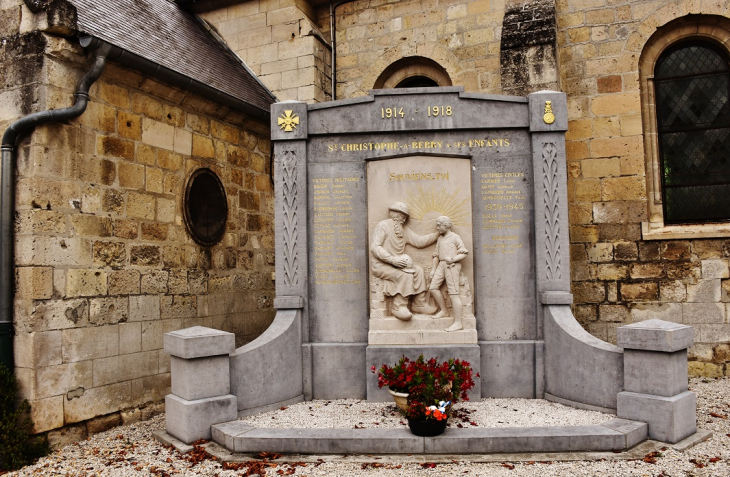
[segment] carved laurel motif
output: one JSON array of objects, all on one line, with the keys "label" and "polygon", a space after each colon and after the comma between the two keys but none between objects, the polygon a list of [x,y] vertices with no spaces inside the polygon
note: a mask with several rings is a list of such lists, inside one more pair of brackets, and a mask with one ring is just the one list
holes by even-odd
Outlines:
[{"label": "carved laurel motif", "polygon": [[297,164],[295,151],[284,151],[282,164],[283,174],[283,236],[284,258],[283,262],[284,270],[284,274],[283,281],[284,285],[298,285],[298,260],[297,239],[298,235],[297,200]]},{"label": "carved laurel motif", "polygon": [[557,150],[555,143],[544,143],[542,152],[543,166],[543,186],[544,210],[546,225],[545,229],[546,261],[546,274],[548,280],[558,279],[562,278],[560,247],[560,232],[558,198],[558,173]]}]

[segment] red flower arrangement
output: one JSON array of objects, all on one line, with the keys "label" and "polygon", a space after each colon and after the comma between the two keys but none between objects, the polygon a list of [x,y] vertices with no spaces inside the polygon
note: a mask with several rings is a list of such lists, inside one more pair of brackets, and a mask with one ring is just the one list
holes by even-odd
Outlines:
[{"label": "red flower arrangement", "polygon": [[[408,419],[430,419],[441,420],[447,417],[451,405],[461,400],[468,400],[468,393],[475,385],[470,364],[466,361],[455,359],[450,359],[439,364],[435,358],[430,358],[427,362],[421,354],[414,362],[403,356],[395,366],[382,365],[377,372],[378,378],[378,384],[380,388],[387,386],[394,392],[408,393],[408,406],[405,414]],[[370,369],[376,374],[375,365]],[[445,413],[439,409],[446,409]]]}]

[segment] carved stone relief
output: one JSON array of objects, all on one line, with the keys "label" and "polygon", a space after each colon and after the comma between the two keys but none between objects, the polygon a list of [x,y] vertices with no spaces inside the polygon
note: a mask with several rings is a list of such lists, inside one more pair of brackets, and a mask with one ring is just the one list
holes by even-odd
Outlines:
[{"label": "carved stone relief", "polygon": [[282,163],[283,177],[283,214],[284,272],[283,280],[285,285],[299,285],[299,278],[298,267],[299,269],[297,244],[298,236],[298,227],[297,206],[298,208],[297,168],[296,153],[293,151],[284,151]]},{"label": "carved stone relief", "polygon": [[473,280],[473,254],[470,166],[468,159],[424,157],[410,157],[369,162],[368,167],[368,208],[371,302],[369,344],[419,344],[476,343],[476,323],[473,312],[472,286]]},{"label": "carved stone relief", "polygon": [[554,143],[544,143],[542,153],[543,187],[545,231],[546,263],[546,278],[550,280],[562,278],[560,240],[560,222],[558,198],[558,175],[557,148]]}]

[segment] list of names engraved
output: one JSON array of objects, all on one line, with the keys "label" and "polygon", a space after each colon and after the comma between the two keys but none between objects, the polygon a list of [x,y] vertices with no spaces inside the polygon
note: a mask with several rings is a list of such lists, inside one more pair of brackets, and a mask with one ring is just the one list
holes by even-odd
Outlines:
[{"label": "list of names engraved", "polygon": [[528,228],[524,226],[529,223],[529,208],[526,202],[529,197],[526,189],[528,185],[525,172],[514,171],[506,172],[482,172],[480,176],[481,206],[481,227],[485,232],[485,242],[482,247],[484,253],[491,254],[512,254],[527,246],[527,234]]},{"label": "list of names engraved", "polygon": [[353,225],[353,188],[361,179],[357,177],[311,178],[313,191],[313,212],[314,280],[316,285],[361,285],[362,281],[360,274],[361,270],[354,263],[356,237]]}]

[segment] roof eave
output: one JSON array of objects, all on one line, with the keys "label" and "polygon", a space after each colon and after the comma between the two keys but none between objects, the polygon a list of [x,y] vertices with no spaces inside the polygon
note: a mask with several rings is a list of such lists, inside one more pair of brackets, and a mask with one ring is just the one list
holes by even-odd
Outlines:
[{"label": "roof eave", "polygon": [[166,83],[200,95],[265,122],[270,122],[270,111],[242,100],[220,90],[168,68],[92,35],[81,35],[80,42],[83,47],[92,51],[104,44],[109,44],[112,50],[108,58],[147,74]]}]

